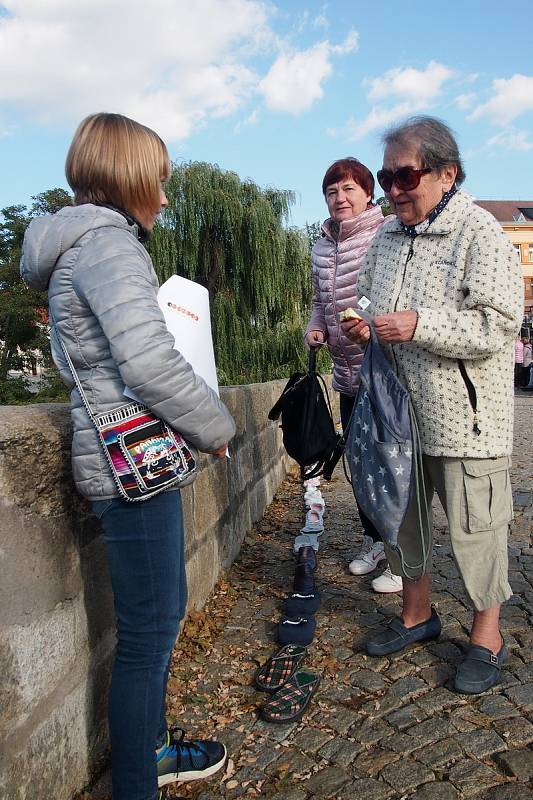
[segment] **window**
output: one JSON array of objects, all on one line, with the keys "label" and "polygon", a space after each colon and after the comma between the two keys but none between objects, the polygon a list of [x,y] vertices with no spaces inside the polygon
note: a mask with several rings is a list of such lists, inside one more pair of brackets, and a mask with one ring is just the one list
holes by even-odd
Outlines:
[{"label": "window", "polygon": [[533,243],[529,243],[528,246],[528,260],[529,262],[533,262]]},{"label": "window", "polygon": [[517,253],[519,261],[521,260],[521,248],[520,244],[516,244],[516,243],[512,245]]}]

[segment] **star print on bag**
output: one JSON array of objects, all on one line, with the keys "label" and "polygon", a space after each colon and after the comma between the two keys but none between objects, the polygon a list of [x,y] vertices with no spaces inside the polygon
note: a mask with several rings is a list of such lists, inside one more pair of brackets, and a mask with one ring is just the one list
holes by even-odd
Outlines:
[{"label": "star print on bag", "polygon": [[371,520],[386,542],[396,546],[399,531],[405,516],[412,495],[416,462],[415,456],[420,458],[418,429],[409,394],[398,379],[385,356],[374,330],[371,325],[371,339],[366,351],[360,374],[361,384],[348,432],[346,449],[354,493],[363,511]]}]

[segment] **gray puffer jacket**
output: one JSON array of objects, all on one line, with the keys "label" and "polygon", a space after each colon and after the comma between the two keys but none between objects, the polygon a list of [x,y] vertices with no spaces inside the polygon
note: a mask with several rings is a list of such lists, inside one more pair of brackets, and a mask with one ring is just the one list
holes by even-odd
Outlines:
[{"label": "gray puffer jacket", "polygon": [[[137,226],[129,224],[121,214],[113,210],[88,204],[61,209],[57,214],[34,219],[26,232],[20,274],[29,286],[41,290],[48,288],[50,307],[63,342],[72,360],[93,412],[108,411],[130,402],[123,394],[126,385],[150,408],[201,451],[214,450],[230,440],[235,432],[234,422],[226,407],[174,347],[174,339],[168,332],[157,302],[158,281],[148,254],[139,241]],[[73,426],[72,462],[75,482],[80,493],[93,501],[115,497],[118,493],[96,432],[84,408],[78,391],[73,387],[71,398]],[[74,383],[57,338],[52,329],[52,353],[64,382],[72,388]]]}]

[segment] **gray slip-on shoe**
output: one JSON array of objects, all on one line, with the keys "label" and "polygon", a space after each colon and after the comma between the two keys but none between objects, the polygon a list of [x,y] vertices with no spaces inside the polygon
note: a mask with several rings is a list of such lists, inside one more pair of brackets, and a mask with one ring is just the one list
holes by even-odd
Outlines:
[{"label": "gray slip-on shoe", "polygon": [[367,654],[375,656],[382,656],[403,650],[406,647],[414,643],[438,638],[441,632],[441,623],[436,611],[432,609],[431,617],[425,621],[414,626],[407,628],[398,616],[389,622],[386,630],[376,635],[366,643]]},{"label": "gray slip-on shoe", "polygon": [[470,645],[463,659],[457,668],[454,684],[455,691],[466,694],[480,694],[495,686],[500,679],[502,665],[509,654],[502,638],[502,645],[496,656],[490,649],[477,645]]}]

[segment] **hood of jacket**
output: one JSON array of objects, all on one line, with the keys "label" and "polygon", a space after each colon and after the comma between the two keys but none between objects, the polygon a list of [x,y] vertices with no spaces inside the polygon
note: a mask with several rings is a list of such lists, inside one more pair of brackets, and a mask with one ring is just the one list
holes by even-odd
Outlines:
[{"label": "hood of jacket", "polygon": [[59,258],[85,236],[89,232],[106,227],[116,227],[128,230],[137,237],[139,232],[136,224],[131,225],[120,212],[91,204],[65,207],[55,214],[33,218],[25,234],[20,269],[21,277],[29,287],[38,290],[46,290],[52,273]]}]

